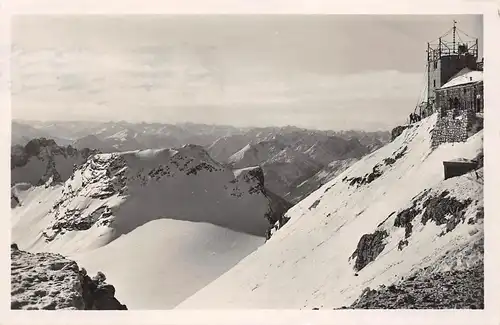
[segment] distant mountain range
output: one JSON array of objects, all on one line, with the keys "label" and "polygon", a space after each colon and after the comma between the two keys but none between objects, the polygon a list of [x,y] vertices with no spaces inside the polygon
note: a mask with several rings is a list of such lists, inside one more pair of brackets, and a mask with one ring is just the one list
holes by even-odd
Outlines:
[{"label": "distant mountain range", "polygon": [[347,159],[357,159],[387,143],[390,138],[389,132],[336,131],[323,131],[303,129],[291,126],[281,127],[243,128],[188,123],[175,125],[155,123],[103,122],[48,122],[14,121],[12,125],[12,145],[24,145],[34,138],[53,139],[59,146],[68,146],[80,150],[85,148],[94,149],[104,153],[179,147],[188,144],[203,146],[213,159],[232,168],[242,168],[260,166],[264,172],[266,188],[282,197],[288,197],[294,189],[293,200],[297,201],[310,193],[314,186],[303,187],[302,193],[297,192],[293,186],[305,181],[335,161]]}]

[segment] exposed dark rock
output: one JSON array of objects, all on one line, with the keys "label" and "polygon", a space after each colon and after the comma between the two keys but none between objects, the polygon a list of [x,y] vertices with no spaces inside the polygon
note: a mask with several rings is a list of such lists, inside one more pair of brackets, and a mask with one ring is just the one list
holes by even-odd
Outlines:
[{"label": "exposed dark rock", "polygon": [[196,166],[189,169],[186,173],[186,175],[195,175],[199,172],[203,170],[205,170],[209,172],[213,172],[218,170],[217,168],[205,162],[202,162]]},{"label": "exposed dark rock", "polygon": [[97,275],[92,278],[88,277],[86,270],[82,269],[80,273],[82,279],[83,295],[86,310],[127,310],[126,305],[122,305],[115,297],[115,290],[114,286],[106,283],[106,277],[102,272],[98,272]]},{"label": "exposed dark rock", "polygon": [[351,259],[356,258],[354,267],[355,271],[359,271],[365,267],[366,265],[375,260],[378,255],[382,252],[385,246],[384,240],[389,234],[384,230],[377,230],[371,234],[364,234],[360,239],[358,243],[357,248],[352,254]]},{"label": "exposed dark rock", "polygon": [[452,224],[455,224],[455,226],[450,226],[450,232],[456,225],[456,219],[460,219],[462,221],[465,211],[472,202],[472,200],[468,199],[462,202],[453,197],[443,196],[444,191],[440,196],[430,198],[423,203],[425,210],[422,215],[422,222],[424,225],[430,220],[434,221],[438,225],[446,224],[450,221],[446,218],[448,215],[452,215],[450,219]]},{"label": "exposed dark rock", "polygon": [[290,218],[283,215],[279,219],[276,223],[268,228],[266,232],[266,241],[270,239],[272,237],[273,233],[282,228],[290,219]]},{"label": "exposed dark rock", "polygon": [[[100,152],[94,149],[87,149],[78,150],[70,146],[59,146],[53,139],[37,138],[29,141],[25,146],[15,145],[11,147],[11,170],[26,166],[33,157],[46,164],[45,171],[43,169],[39,170],[40,175],[34,175],[35,177],[29,180],[30,184],[38,186],[43,185],[51,186],[64,181],[71,176],[65,172],[64,179],[60,174],[55,163],[55,158],[60,155],[66,159],[72,159],[79,164],[85,162],[90,155]],[[16,177],[10,180],[12,185],[19,181]],[[48,179],[52,179],[51,183],[47,184]],[[27,180],[21,180],[24,182]]]},{"label": "exposed dark rock", "polygon": [[408,240],[404,239],[406,240],[400,240],[400,242],[398,244],[398,250],[401,250],[408,245]]},{"label": "exposed dark rock", "polygon": [[480,219],[484,219],[484,207],[479,207],[477,212],[476,213],[476,221]]},{"label": "exposed dark rock", "polygon": [[405,238],[409,238],[411,235],[413,227],[412,223],[413,219],[421,213],[421,210],[417,208],[415,202],[413,203],[415,204],[411,207],[403,210],[398,213],[394,221],[394,226],[397,227],[404,227],[405,229]]},{"label": "exposed dark rock", "polygon": [[309,208],[309,210],[315,209],[319,204],[321,201],[320,199],[317,200],[313,202],[313,203]]},{"label": "exposed dark rock", "polygon": [[465,222],[465,211],[472,202],[472,200],[468,199],[462,202],[453,197],[449,197],[449,191],[445,190],[436,196],[428,196],[429,190],[425,190],[418,196],[412,200],[412,206],[408,208],[404,209],[399,212],[394,220],[394,226],[405,228],[405,240],[401,240],[398,245],[398,249],[402,250],[408,243],[407,239],[411,236],[413,227],[413,221],[418,215],[422,214],[421,222],[425,225],[429,220],[433,220],[437,226],[446,224],[446,230],[440,235],[443,235],[451,231],[460,223]]},{"label": "exposed dark rock", "polygon": [[402,148],[404,149],[402,149],[396,154],[394,158],[396,161],[403,157],[406,153],[408,149],[408,147],[406,146],[404,147]]},{"label": "exposed dark rock", "polygon": [[348,182],[350,186],[354,186],[356,185],[357,187],[368,184],[372,182],[376,179],[382,175],[382,173],[379,169],[380,165],[376,164],[373,168],[371,173],[367,173],[362,177],[344,178],[344,181]]},{"label": "exposed dark rock", "polygon": [[401,125],[403,126],[398,126],[394,128],[391,132],[391,138],[393,142],[399,135],[401,135],[404,130],[408,128],[412,127],[412,125]]},{"label": "exposed dark rock", "polygon": [[389,166],[393,165],[396,161],[400,159],[407,153],[408,147],[406,146],[397,152],[393,154],[393,157],[389,157],[384,159],[382,163],[379,163],[374,166],[371,173],[368,173],[362,176],[347,178],[347,176],[342,179],[343,182],[347,182],[351,186],[356,186],[358,187],[372,182],[378,178],[383,175],[382,169],[384,165]]},{"label": "exposed dark rock", "polygon": [[11,244],[11,309],[21,309],[34,310],[38,309],[51,310],[69,309],[76,310],[127,310],[126,306],[121,304],[115,297],[115,288],[105,282],[105,276],[100,272],[92,280],[87,274],[85,269],[79,269],[77,263],[58,254],[46,253],[31,253],[19,250],[16,244]]},{"label": "exposed dark rock", "polygon": [[484,309],[484,269],[482,264],[477,264],[472,267],[464,270],[454,270],[445,272],[433,273],[427,273],[424,269],[411,276],[404,279],[398,283],[386,287],[382,286],[375,290],[365,289],[358,299],[348,309]]},{"label": "exposed dark rock", "polygon": [[384,160],[385,165],[389,166],[393,164],[398,160],[402,158],[406,153],[408,149],[408,148],[406,145],[405,147],[395,154],[394,157],[390,157],[385,159]]},{"label": "exposed dark rock", "polygon": [[477,164],[476,169],[479,169],[484,167],[484,153],[482,150],[475,158],[474,160]]},{"label": "exposed dark rock", "polygon": [[11,193],[11,209],[16,207],[20,205],[20,201],[18,197],[13,193]]},{"label": "exposed dark rock", "polygon": [[266,188],[264,188],[266,197],[269,199],[270,204],[270,208],[268,212],[265,216],[269,222],[271,227],[278,222],[281,224],[280,229],[288,220],[288,218],[284,218],[285,213],[292,207],[292,204]]}]

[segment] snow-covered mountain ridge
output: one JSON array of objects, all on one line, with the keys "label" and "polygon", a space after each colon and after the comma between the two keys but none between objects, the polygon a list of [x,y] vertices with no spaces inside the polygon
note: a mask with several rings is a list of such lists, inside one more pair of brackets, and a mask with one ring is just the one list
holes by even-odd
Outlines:
[{"label": "snow-covered mountain ridge", "polygon": [[[119,289],[119,299],[125,301],[130,308],[171,308],[225,272],[242,258],[264,243],[264,236],[271,223],[277,220],[289,206],[282,199],[265,189],[262,168],[254,167],[232,170],[212,159],[202,147],[193,144],[177,148],[94,154],[79,165],[65,182],[49,182],[40,187],[17,183],[12,189],[19,201],[12,209],[12,239],[21,249],[31,252],[47,252],[63,254],[92,272],[103,271]],[[137,261],[136,272],[123,272],[124,267],[129,267]],[[136,281],[135,276],[147,274],[148,282]],[[156,292],[161,298],[148,297],[148,292]]]},{"label": "snow-covered mountain ridge", "polygon": [[425,267],[431,272],[468,268],[482,262],[483,221],[482,217],[483,201],[482,168],[458,177],[443,180],[443,161],[461,158],[473,160],[482,154],[482,130],[463,143],[443,144],[435,149],[431,148],[431,137],[437,118],[435,114],[404,130],[389,144],[366,156],[290,209],[283,218],[289,221],[261,247],[219,278],[179,305],[178,308],[330,308],[338,308],[352,304],[367,287],[374,288],[382,284],[388,285]]},{"label": "snow-covered mountain ridge", "polygon": [[[46,242],[58,241],[61,236],[76,236],[72,232],[80,233],[87,230],[97,232],[100,246],[152,220],[166,216],[173,219],[208,222],[242,232],[263,236],[274,216],[270,200],[264,188],[262,170],[258,167],[232,171],[210,158],[204,149],[198,146],[188,145],[176,149],[150,150],[104,154],[97,154],[91,157],[75,171],[62,187],[52,189],[61,193],[59,197],[54,201],[46,219],[50,221],[41,235]],[[92,240],[87,237],[85,245],[93,245]]]}]

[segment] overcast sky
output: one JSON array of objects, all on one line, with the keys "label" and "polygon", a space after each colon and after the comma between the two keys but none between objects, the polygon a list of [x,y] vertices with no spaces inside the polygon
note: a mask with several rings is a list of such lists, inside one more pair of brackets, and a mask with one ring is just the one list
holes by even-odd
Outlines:
[{"label": "overcast sky", "polygon": [[402,122],[414,108],[423,87],[427,44],[451,28],[453,19],[457,20],[459,28],[482,40],[482,20],[480,16],[358,16],[312,15],[308,16],[20,16],[13,18],[12,32],[13,52],[12,71],[12,113],[14,118],[46,120],[120,120],[175,123],[190,122],[245,126],[294,125],[302,127],[326,129],[388,129]]}]

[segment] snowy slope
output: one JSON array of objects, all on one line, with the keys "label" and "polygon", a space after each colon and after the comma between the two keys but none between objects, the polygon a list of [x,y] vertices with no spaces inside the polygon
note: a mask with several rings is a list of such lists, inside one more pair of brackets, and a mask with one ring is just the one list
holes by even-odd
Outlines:
[{"label": "snowy slope", "polygon": [[[473,159],[482,149],[482,131],[474,135],[465,143],[445,144],[431,150],[431,133],[438,117],[434,115],[407,129],[391,143],[364,158],[290,209],[286,215],[290,220],[269,241],[222,276],[179,305],[178,308],[304,308],[323,307],[329,309],[351,304],[365,288],[390,283],[423,267],[431,265],[431,270],[461,267],[481,261],[483,253],[477,248],[483,237],[483,227],[480,210],[483,204],[482,169],[478,173],[479,178],[473,173],[443,181],[443,161],[458,158]],[[453,211],[446,210],[449,202]]]},{"label": "snowy slope", "polygon": [[74,256],[78,263],[92,273],[102,270],[118,290],[116,298],[126,303],[129,309],[170,309],[221,275],[258,247],[264,243],[264,238],[241,233],[206,223],[199,223],[169,219],[158,219],[145,224],[99,249]]}]

